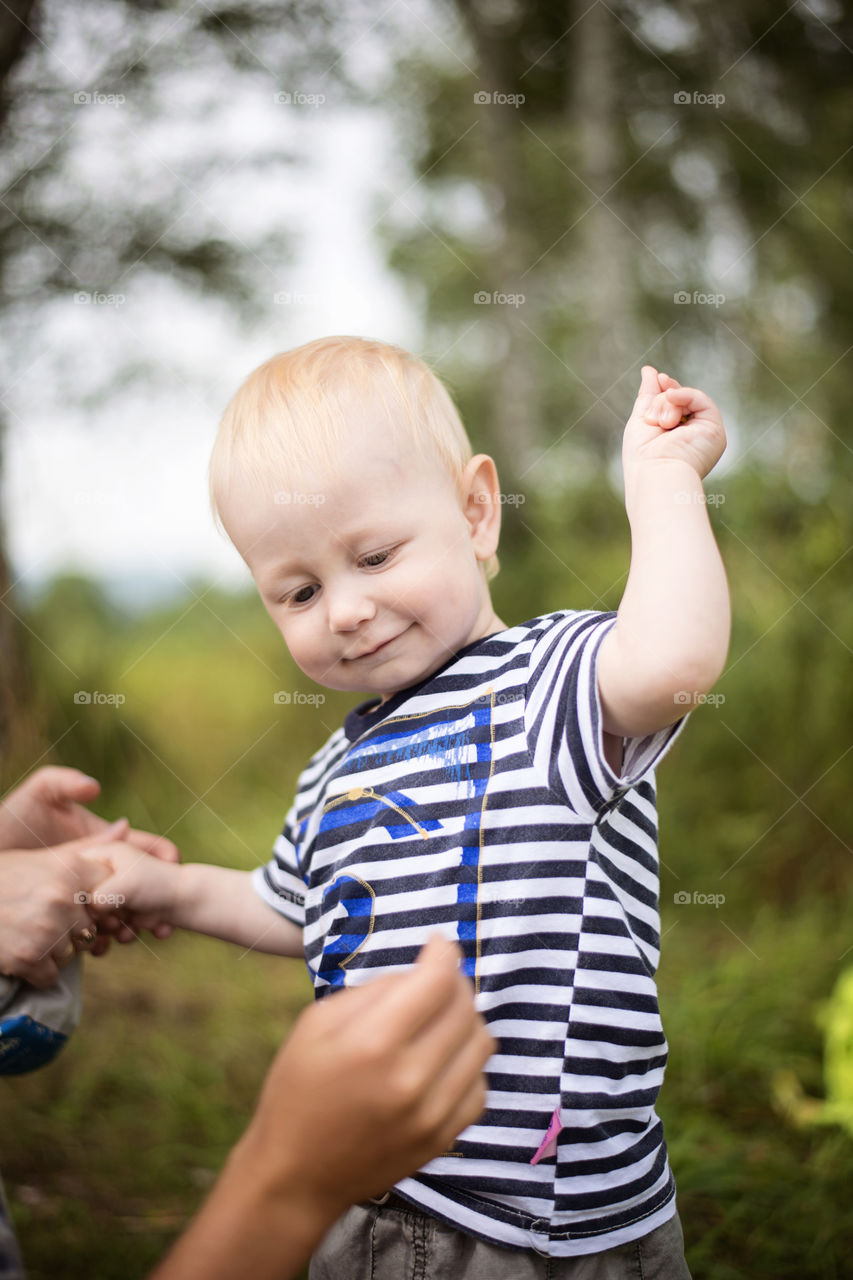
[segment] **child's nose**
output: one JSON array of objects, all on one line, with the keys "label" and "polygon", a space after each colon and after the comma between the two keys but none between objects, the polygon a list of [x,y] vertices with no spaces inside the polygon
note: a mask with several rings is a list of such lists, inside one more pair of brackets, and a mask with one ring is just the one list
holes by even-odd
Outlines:
[{"label": "child's nose", "polygon": [[334,633],[351,631],[375,616],[376,608],[369,595],[365,591],[354,586],[338,588],[327,593],[327,604],[329,628]]}]

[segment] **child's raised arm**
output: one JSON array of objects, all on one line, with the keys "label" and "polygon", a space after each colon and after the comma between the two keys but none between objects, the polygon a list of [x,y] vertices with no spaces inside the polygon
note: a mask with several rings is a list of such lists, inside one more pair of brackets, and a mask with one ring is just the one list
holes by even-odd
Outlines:
[{"label": "child's raised arm", "polygon": [[719,410],[702,391],[681,387],[675,380],[649,366],[643,366],[641,388],[622,440],[626,508],[631,529],[632,549],[629,576],[616,621],[602,643],[597,669],[605,732],[621,737],[646,735],[672,723],[712,687],[723,669],[729,642],[730,608],[725,573],[708,517],[702,477],[710,471],[725,449],[725,434]]},{"label": "child's raised arm", "polygon": [[206,864],[178,864],[166,863],[126,844],[98,845],[91,855],[113,867],[113,874],[99,884],[91,896],[89,911],[93,916],[108,919],[129,914],[137,927],[149,927],[155,921],[213,936],[255,950],[281,955],[303,956],[302,931],[261,900],[252,886],[250,873]]}]

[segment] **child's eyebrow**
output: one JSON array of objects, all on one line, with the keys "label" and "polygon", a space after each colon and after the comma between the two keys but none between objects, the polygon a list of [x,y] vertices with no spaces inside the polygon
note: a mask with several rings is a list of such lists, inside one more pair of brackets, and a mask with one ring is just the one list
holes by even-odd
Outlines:
[{"label": "child's eyebrow", "polygon": [[[400,537],[402,533],[388,522],[385,526],[378,524],[359,526],[348,532],[332,531],[330,536],[338,549],[362,553],[374,546],[378,548]],[[275,563],[262,577],[263,582],[277,583],[286,578],[299,576],[305,574],[311,576],[313,572],[307,561],[300,557],[289,559],[283,558]]]}]

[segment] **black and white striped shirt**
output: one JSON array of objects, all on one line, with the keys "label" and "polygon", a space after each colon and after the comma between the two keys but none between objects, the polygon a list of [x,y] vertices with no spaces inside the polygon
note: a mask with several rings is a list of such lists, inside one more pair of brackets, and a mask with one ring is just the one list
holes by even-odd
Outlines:
[{"label": "black and white striped shirt", "polygon": [[304,928],[306,959],[319,995],[410,966],[429,932],[437,928],[461,943],[480,1009],[500,1047],[488,1065],[489,1095],[485,1115],[461,1135],[454,1149],[398,1185],[399,1194],[461,1229],[493,1241],[561,1257],[596,1252],[645,1235],[674,1213],[674,1187],[655,1104],[668,1055],[653,982],[659,951],[657,830],[653,768],[678,729],[625,741],[622,776],[616,776],[604,759],[595,654],[615,614],[559,611],[469,644],[427,679],[380,704],[362,703],[307,764],[270,864],[254,873],[256,888],[270,904]]}]

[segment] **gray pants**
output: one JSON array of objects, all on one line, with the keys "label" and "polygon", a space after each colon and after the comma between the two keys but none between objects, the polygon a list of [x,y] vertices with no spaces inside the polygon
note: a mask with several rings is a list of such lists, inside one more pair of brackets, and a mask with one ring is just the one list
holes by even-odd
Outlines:
[{"label": "gray pants", "polygon": [[682,1229],[677,1213],[670,1220],[639,1240],[605,1251],[572,1258],[546,1258],[532,1251],[509,1248],[485,1242],[450,1227],[413,1207],[404,1210],[401,1199],[394,1196],[391,1203],[382,1205],[356,1205],[334,1224],[312,1259],[308,1280],[561,1280],[691,1280],[685,1259]]}]

